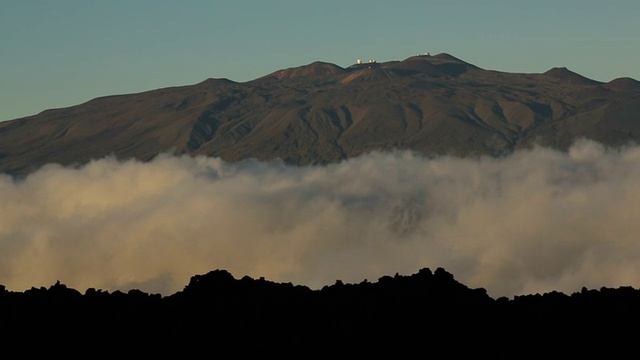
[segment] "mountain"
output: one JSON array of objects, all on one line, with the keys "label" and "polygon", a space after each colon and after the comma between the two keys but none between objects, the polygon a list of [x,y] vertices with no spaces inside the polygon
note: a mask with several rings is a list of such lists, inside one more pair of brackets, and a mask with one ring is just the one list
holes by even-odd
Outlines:
[{"label": "mountain", "polygon": [[18,176],[26,174],[47,163],[54,162],[66,165],[83,164],[93,159],[111,155],[148,160],[163,152],[194,155],[205,154],[233,161],[249,158],[266,160],[279,158],[290,164],[326,164],[375,150],[410,149],[426,155],[495,156],[539,144],[565,150],[580,136],[614,146],[637,142],[640,138],[640,87],[635,79],[621,78],[605,83],[592,80],[564,68],[554,68],[542,74],[503,72],[483,69],[448,54],[444,54],[412,56],[400,61],[356,63],[346,68],[320,61],[302,66],[280,70],[253,80],[241,83],[223,79],[209,79],[194,85],[158,89],[139,93],[102,97],[72,107],[46,110],[39,114],[0,123],[0,171]]}]

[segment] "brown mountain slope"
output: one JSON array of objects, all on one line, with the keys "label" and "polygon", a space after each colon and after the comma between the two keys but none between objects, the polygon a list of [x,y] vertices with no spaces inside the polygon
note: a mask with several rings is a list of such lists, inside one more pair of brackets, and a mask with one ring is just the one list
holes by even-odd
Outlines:
[{"label": "brown mountain slope", "polygon": [[273,77],[279,80],[325,76],[343,73],[345,70],[339,66],[329,63],[317,61],[307,65],[303,66],[279,70],[262,78],[268,78]]},{"label": "brown mountain slope", "polygon": [[544,75],[554,78],[560,81],[565,83],[569,83],[579,85],[597,85],[601,83],[587,78],[570,70],[565,67],[555,67],[545,72]]},{"label": "brown mountain slope", "polygon": [[354,65],[344,68],[329,63],[317,62],[297,68],[284,69],[246,83],[238,83],[223,79],[210,79],[195,85],[160,89],[141,93],[98,98],[73,107],[45,111],[37,115],[0,123],[0,171],[16,175],[25,174],[47,163],[78,164],[109,155],[147,160],[162,152],[211,155],[234,161],[252,157],[263,160],[280,158],[289,163],[304,164],[333,162],[373,150],[410,149],[429,155],[447,154],[464,156],[497,155],[536,143],[565,148],[578,137],[586,137],[612,145],[626,144],[640,139],[640,91],[631,78],[605,84],[585,78],[564,68],[555,68],[543,74],[523,74],[484,70],[447,54],[432,56],[414,56],[401,61]]},{"label": "brown mountain slope", "polygon": [[640,81],[627,77],[621,77],[623,78],[618,78],[611,81],[604,85],[607,89],[615,89],[623,91],[636,91],[640,90]]}]

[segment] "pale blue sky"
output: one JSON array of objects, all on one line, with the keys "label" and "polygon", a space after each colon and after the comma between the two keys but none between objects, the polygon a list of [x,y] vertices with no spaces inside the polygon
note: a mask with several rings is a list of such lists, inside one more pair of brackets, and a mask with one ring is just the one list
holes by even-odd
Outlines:
[{"label": "pale blue sky", "polygon": [[194,84],[209,78],[227,78],[239,82],[251,80],[276,70],[321,60],[347,67],[358,57],[383,61],[401,59],[427,51],[434,53],[446,52],[486,69],[514,72],[539,73],[555,66],[563,66],[595,80],[606,81],[625,76],[640,80],[640,0],[573,0],[501,1],[411,0],[379,1],[225,0],[215,1],[193,0],[168,1],[164,0],[0,0],[0,121],[36,114],[46,109],[72,106],[100,96],[137,92],[170,86]]}]

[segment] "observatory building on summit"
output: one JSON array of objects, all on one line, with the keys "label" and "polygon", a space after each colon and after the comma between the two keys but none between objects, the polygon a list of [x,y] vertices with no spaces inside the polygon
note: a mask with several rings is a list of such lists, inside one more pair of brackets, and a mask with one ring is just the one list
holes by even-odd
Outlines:
[{"label": "observatory building on summit", "polygon": [[356,63],[350,66],[349,65],[349,69],[353,69],[370,68],[379,66],[379,65],[375,59],[371,59],[366,62],[365,64],[362,59],[358,58],[357,60],[356,58]]},{"label": "observatory building on summit", "polygon": [[[371,59],[366,62],[364,62],[361,58],[357,58],[355,63],[348,67],[347,69],[352,70],[367,68],[371,68],[380,66],[380,64],[375,59]],[[416,56],[421,56],[419,57],[428,56],[426,57],[431,56],[429,52],[425,52],[421,54],[416,54]]]}]

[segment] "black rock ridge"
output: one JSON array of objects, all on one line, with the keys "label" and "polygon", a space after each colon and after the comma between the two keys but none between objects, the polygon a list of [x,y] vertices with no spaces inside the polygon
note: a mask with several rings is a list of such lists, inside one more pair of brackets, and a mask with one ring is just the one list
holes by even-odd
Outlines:
[{"label": "black rock ridge", "polygon": [[611,354],[634,349],[637,336],[636,325],[640,319],[640,291],[631,287],[587,289],[569,295],[557,292],[493,299],[482,288],[472,289],[456,281],[452,275],[440,267],[434,271],[424,268],[412,275],[383,276],[375,282],[363,281],[357,284],[345,284],[339,280],[318,290],[299,285],[245,277],[237,279],[225,270],[215,270],[203,275],[195,275],[183,290],[168,296],[149,294],[133,289],[127,292],[89,289],[83,294],[58,282],[48,288],[32,288],[23,292],[11,292],[0,286],[0,319],[5,330],[4,342],[11,349],[21,340],[40,346],[50,345],[48,355],[74,343],[102,353],[194,356],[202,353],[238,357],[259,354],[299,355],[304,357],[335,353],[369,355],[390,351],[397,355],[421,353],[451,357],[471,354],[503,358],[557,358],[567,350],[574,355],[597,349],[607,350]]}]

